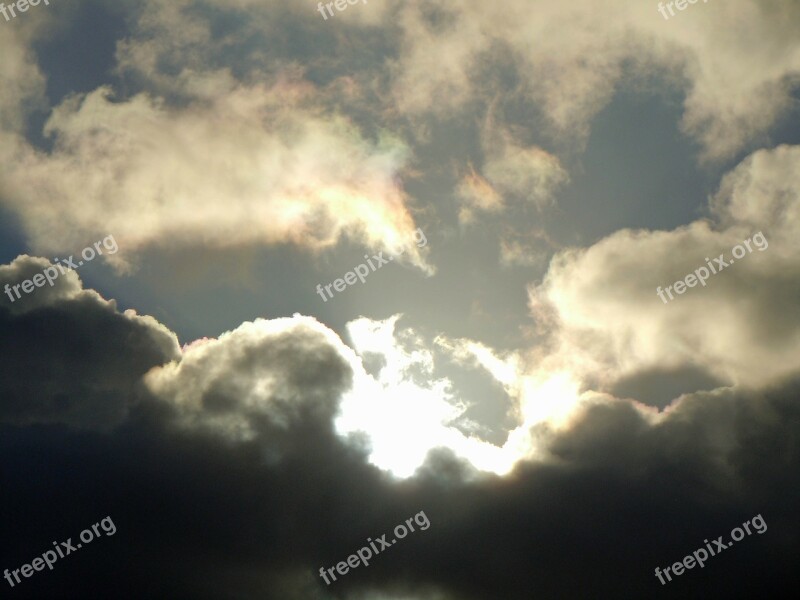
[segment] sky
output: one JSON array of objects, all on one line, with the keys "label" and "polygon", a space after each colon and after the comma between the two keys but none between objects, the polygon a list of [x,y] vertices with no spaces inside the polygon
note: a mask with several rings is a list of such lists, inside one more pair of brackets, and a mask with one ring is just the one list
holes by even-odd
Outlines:
[{"label": "sky", "polygon": [[800,540],[800,6],[795,0],[594,0],[477,2],[464,0],[341,0],[327,5],[304,0],[51,0],[32,6],[24,1],[0,4],[0,508],[2,597],[63,599],[480,600],[546,598],[794,598],[800,585],[796,562]]}]

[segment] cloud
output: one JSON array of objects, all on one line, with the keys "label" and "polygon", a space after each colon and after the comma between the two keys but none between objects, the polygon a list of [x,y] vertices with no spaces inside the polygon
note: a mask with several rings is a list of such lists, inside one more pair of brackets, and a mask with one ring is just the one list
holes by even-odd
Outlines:
[{"label": "cloud", "polygon": [[476,212],[503,212],[505,205],[502,197],[486,179],[477,173],[471,168],[469,173],[461,179],[457,193],[461,200],[462,205],[459,211],[459,222],[464,225],[474,222]]},{"label": "cloud", "polygon": [[[0,304],[12,314],[16,315],[32,311],[37,308],[51,306],[59,301],[72,300],[81,295],[82,283],[77,273],[70,269],[63,273],[59,270],[55,264],[43,258],[29,256],[24,254],[19,256],[8,265],[0,265],[0,285],[3,289],[7,284],[11,289],[3,294]],[[46,269],[51,269],[48,273],[52,281],[52,285],[47,284],[47,279],[43,286],[34,288],[33,293],[27,293],[20,287],[15,290],[13,286],[20,286],[25,279],[32,279],[35,275],[44,273]]]},{"label": "cloud", "polygon": [[[570,364],[583,378],[604,384],[650,369],[700,368],[713,377],[729,383],[760,386],[796,373],[800,336],[800,316],[795,309],[795,281],[800,271],[797,259],[800,195],[796,170],[800,160],[798,147],[781,147],[755,153],[725,177],[713,201],[716,222],[700,220],[671,231],[618,231],[588,248],[564,250],[555,256],[542,283],[529,289],[534,316],[555,332],[548,364]],[[706,257],[731,256],[731,248],[762,231],[769,247],[757,248],[708,280],[705,287],[697,286],[664,305],[655,293],[658,286],[665,287],[707,264]]]},{"label": "cloud", "polygon": [[[471,76],[509,66],[518,77],[511,88],[512,98],[522,97],[542,112],[546,129],[561,136],[570,135],[577,141],[586,140],[592,119],[628,80],[644,81],[656,74],[669,86],[685,92],[682,128],[703,145],[703,159],[726,159],[764,133],[792,106],[791,94],[800,73],[796,36],[789,24],[797,20],[799,7],[789,0],[775,0],[766,5],[752,0],[735,0],[696,7],[665,22],[653,5],[626,0],[568,3],[517,1],[505,3],[500,11],[493,5],[462,0],[444,0],[437,2],[406,2],[397,21],[402,30],[403,47],[395,68],[395,94],[402,111],[417,115],[433,112],[442,115],[465,109],[477,100],[489,103],[501,92],[508,92],[508,81]],[[429,69],[431,56],[437,57],[437,70]],[[429,97],[438,98],[432,106]]]},{"label": "cloud", "polygon": [[[409,477],[424,463],[429,452],[441,447],[449,449],[478,468],[490,471],[509,469],[511,464],[498,448],[471,434],[474,425],[464,415],[467,407],[456,398],[450,379],[434,376],[434,355],[420,336],[411,328],[395,331],[400,314],[382,321],[360,318],[348,324],[348,332],[360,360],[355,369],[354,387],[342,399],[341,414],[336,421],[337,431],[343,435],[358,434],[370,448],[369,461],[399,477]],[[363,364],[376,358],[381,366],[374,374],[368,373]],[[408,431],[414,431],[413,437],[409,437]]]},{"label": "cloud", "polygon": [[370,247],[405,246],[408,261],[428,269],[419,251],[410,241],[414,225],[403,190],[394,181],[406,154],[398,142],[387,137],[375,145],[359,138],[357,131],[342,118],[322,118],[300,100],[312,92],[306,85],[290,83],[244,87],[222,78],[216,82],[225,90],[183,109],[171,108],[143,93],[123,102],[114,102],[107,87],[67,101],[52,114],[45,131],[56,136],[56,150],[50,155],[29,149],[4,169],[8,202],[20,215],[34,248],[47,252],[85,245],[86,241],[112,232],[125,251],[112,258],[119,265],[147,246],[173,247],[201,242],[219,247],[259,244],[292,243],[315,252],[333,246],[344,234]]},{"label": "cloud", "polygon": [[[798,147],[754,151],[726,175],[710,202],[711,216],[668,231],[622,230],[583,248],[561,248],[529,293],[534,325],[517,348],[498,350],[487,344],[399,325],[400,317],[356,319],[347,324],[346,341],[313,316],[255,320],[182,346],[169,328],[84,288],[76,272],[11,304],[0,292],[0,454],[6,539],[0,558],[12,570],[109,514],[118,533],[83,548],[79,557],[22,582],[13,592],[22,598],[215,598],[471,600],[543,597],[657,598],[788,597],[797,589],[800,416],[798,409]],[[453,0],[369,2],[325,23],[311,5],[283,0],[151,0],[130,15],[131,32],[117,47],[119,85],[59,99],[44,128],[54,146],[41,149],[19,136],[45,83],[34,64],[33,39],[5,35],[0,45],[9,55],[0,72],[0,183],[3,203],[19,216],[33,248],[61,253],[112,233],[119,242],[116,268],[132,267],[144,249],[291,244],[319,254],[345,238],[377,249],[405,244],[415,266],[429,268],[413,243],[415,206],[403,178],[420,170],[406,137],[438,120],[474,121],[482,154],[460,185],[465,219],[487,218],[523,201],[545,209],[567,176],[539,136],[585,141],[593,118],[622,86],[660,76],[685,95],[683,129],[702,143],[705,158],[721,159],[752,143],[786,110],[797,69],[796,5],[778,0],[698,4],[668,23],[642,2],[508,2],[501,5]],[[514,423],[501,446],[481,440],[453,381],[437,372],[437,350],[463,369],[484,369],[503,387]],[[770,531],[748,537],[707,564],[662,587],[654,573],[759,513]],[[665,306],[654,293],[760,230],[770,244]],[[432,527],[403,540],[329,587],[317,575],[422,509]],[[527,236],[503,230],[501,260],[519,265],[556,246],[545,231]],[[51,265],[46,259],[23,255],[0,268],[0,285],[17,283]],[[535,116],[523,124],[495,100],[505,90]]]},{"label": "cloud", "polygon": [[544,266],[552,253],[558,246],[543,229],[535,229],[519,233],[509,228],[509,230],[503,233],[500,243],[500,263],[504,266]]},{"label": "cloud", "polygon": [[570,179],[557,158],[536,146],[519,146],[508,132],[486,131],[484,135],[484,148],[486,158],[481,170],[483,175],[476,173],[474,168],[470,167],[470,172],[461,179],[457,192],[462,202],[458,218],[462,225],[474,222],[478,213],[503,213],[507,207],[507,198],[532,204],[540,211],[553,203],[555,191]]},{"label": "cloud", "polygon": [[511,142],[504,144],[502,150],[495,155],[490,156],[484,167],[487,178],[501,189],[504,193],[517,195],[532,203],[541,209],[552,201],[553,194],[557,187],[566,182],[569,178],[556,157],[537,147],[522,147]]},{"label": "cloud", "polygon": [[[356,124],[332,98],[345,82],[334,74],[329,86],[311,84],[308,69],[329,64],[322,47],[313,46],[306,69],[286,58],[289,42],[281,37],[272,48],[239,47],[232,37],[215,32],[213,14],[193,2],[150,1],[132,23],[132,35],[117,47],[117,71],[141,91],[122,98],[107,85],[84,95],[65,98],[53,111],[44,131],[56,143],[52,153],[33,148],[10,133],[18,130],[44,87],[30,48],[41,31],[33,28],[26,38],[9,37],[3,80],[13,93],[3,101],[5,154],[0,173],[4,203],[19,215],[34,251],[46,253],[84,245],[88,239],[113,233],[128,251],[113,257],[118,269],[135,265],[137,253],[146,247],[190,246],[198,240],[220,247],[290,243],[318,253],[347,237],[373,249],[406,244],[408,261],[430,273],[433,269],[407,240],[415,227],[412,202],[400,183],[410,157],[398,118],[464,109],[478,97],[488,114],[498,110],[496,97],[508,82],[487,80],[485,89],[476,85],[473,70],[489,70],[498,60],[519,76],[511,96],[542,111],[541,131],[585,139],[592,119],[625,81],[657,75],[686,92],[683,129],[703,143],[705,158],[726,158],[763,133],[791,105],[791,90],[800,67],[791,49],[796,43],[787,27],[798,7],[778,0],[761,11],[749,0],[713,4],[664,22],[653,8],[621,0],[580,5],[511,2],[503,10],[460,0],[365,6],[347,13],[353,34],[365,34],[379,22],[398,43],[396,56],[389,57],[390,80],[377,78],[386,61],[374,55],[363,74],[349,80],[362,108],[369,105],[364,95],[371,86],[372,118],[382,115],[397,133]],[[557,158],[523,139],[539,125],[521,122],[502,144],[489,147],[480,177],[461,180],[462,222],[474,218],[476,211],[501,209],[496,194],[519,196],[545,207],[566,176]],[[317,13],[282,2],[213,2],[214,10],[255,19],[235,26],[243,35],[272,27],[277,16],[323,28]],[[498,128],[511,127],[508,111],[498,112]],[[437,70],[429,69],[430,56],[438,57]],[[251,70],[241,72],[242,59]]]},{"label": "cloud", "polygon": [[[38,288],[11,303],[5,294],[0,304],[0,347],[4,358],[0,365],[0,378],[3,382],[3,401],[0,405],[0,422],[24,425],[47,423],[61,423],[83,429],[110,429],[124,421],[129,411],[140,399],[141,378],[150,368],[174,357],[178,351],[176,335],[152,318],[138,315],[133,311],[118,312],[116,302],[106,300],[92,290],[84,290],[76,273],[70,272],[57,279],[53,287]],[[10,283],[16,284],[51,265],[46,259],[20,256],[10,265],[0,266],[0,286]]]},{"label": "cloud", "polygon": [[297,419],[311,415],[318,421],[330,421],[338,411],[339,396],[352,385],[352,354],[332,332],[310,317],[297,317],[268,321],[261,319],[244,324],[214,340],[201,340],[184,348],[180,359],[155,368],[146,375],[145,382],[154,396],[175,407],[180,421],[184,426],[207,428],[231,439],[242,440],[253,439],[260,425],[267,425],[273,430],[287,431]]},{"label": "cloud", "polygon": [[32,35],[30,30],[6,27],[0,41],[0,55],[4,56],[0,64],[0,132],[23,133],[26,119],[33,110],[44,106],[44,77],[35,62],[35,56],[29,46]]},{"label": "cloud", "polygon": [[[214,598],[252,594],[293,600],[374,597],[460,600],[529,598],[531,589],[545,597],[577,597],[588,588],[601,597],[667,597],[680,585],[682,597],[701,598],[711,585],[723,597],[763,594],[784,598],[796,579],[793,545],[798,529],[795,509],[799,492],[797,381],[756,391],[729,389],[685,395],[663,414],[634,403],[596,394],[561,431],[552,431],[540,457],[524,460],[506,477],[479,475],[449,450],[434,451],[416,476],[402,481],[387,478],[367,463],[368,449],[358,439],[334,433],[335,405],[347,392],[354,353],[310,317],[295,317],[245,324],[220,338],[189,344],[180,355],[163,355],[122,424],[104,433],[52,426],[0,425],[4,483],[14,492],[3,496],[3,509],[16,515],[6,535],[19,542],[0,549],[3,564],[19,566],[49,546],[51,537],[66,539],[108,513],[114,520],[118,533],[82,548],[81,560],[25,581],[16,591],[20,597],[143,597],[166,594],[175,597]],[[769,526],[764,536],[753,534],[720,555],[704,571],[689,572],[662,588],[652,570],[665,566],[759,513]],[[327,588],[317,570],[334,564],[422,509],[432,525],[394,545],[365,568],[356,569]],[[398,350],[388,325],[364,321],[353,327],[359,353],[393,348],[401,364],[387,363],[381,380],[404,379],[425,354]],[[153,323],[139,329],[148,335],[121,360],[110,351],[84,354],[70,377],[84,389],[96,375],[118,362],[130,374],[142,371],[130,366],[153,352]],[[64,361],[55,351],[85,339],[85,324],[103,303],[57,300],[82,327],[69,326],[37,340],[37,354]],[[104,307],[111,320],[122,325],[102,329],[109,348],[126,348],[136,321]],[[251,436],[230,436],[220,423],[238,413],[253,425]],[[499,375],[504,370],[483,348],[468,348]],[[31,330],[6,329],[9,346],[16,348]],[[58,473],[58,502],[54,504],[45,472]],[[53,322],[44,307],[18,317]],[[33,405],[47,393],[41,385],[26,390]],[[419,434],[419,428],[396,422],[407,441]],[[88,409],[94,402],[91,395],[76,396],[75,407]],[[3,377],[2,411],[7,414],[9,377]],[[124,390],[129,384],[121,378],[113,386]]]}]

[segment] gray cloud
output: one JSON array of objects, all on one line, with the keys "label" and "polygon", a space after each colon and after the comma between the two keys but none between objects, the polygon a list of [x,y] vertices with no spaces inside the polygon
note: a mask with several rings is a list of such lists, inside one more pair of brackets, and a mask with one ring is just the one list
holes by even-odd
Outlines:
[{"label": "gray cloud", "polygon": [[[5,295],[0,303],[0,343],[3,359],[0,363],[0,378],[3,382],[3,401],[0,405],[0,421],[21,425],[40,423],[63,423],[79,428],[110,428],[123,421],[141,393],[141,376],[150,368],[176,356],[178,349],[176,336],[151,318],[139,316],[132,311],[119,313],[114,301],[107,301],[91,290],[83,290],[75,271],[59,277],[52,288],[46,286],[11,303]],[[0,287],[10,282],[15,284],[51,265],[46,259],[22,256],[8,266],[0,266]]]},{"label": "gray cloud", "polygon": [[[15,591],[22,597],[139,597],[150,595],[201,598],[239,597],[254,594],[278,598],[404,598],[468,600],[495,597],[528,599],[532,589],[544,597],[580,596],[588,588],[601,597],[659,597],[680,590],[682,597],[701,598],[711,585],[723,597],[743,597],[756,591],[782,598],[796,581],[791,540],[797,533],[797,443],[799,436],[795,381],[757,393],[731,389],[685,396],[658,422],[628,402],[601,396],[575,416],[568,428],[551,436],[546,457],[521,462],[508,478],[480,475],[446,451],[433,453],[415,478],[394,482],[366,463],[365,450],[356,439],[344,440],[334,433],[331,420],[337,396],[347,387],[348,369],[334,338],[309,319],[248,323],[226,336],[188,347],[176,367],[163,366],[170,385],[157,386],[155,397],[145,391],[122,425],[104,435],[4,425],[1,445],[5,481],[16,493],[3,499],[3,508],[18,514],[8,534],[24,542],[2,548],[3,564],[21,564],[61,531],[68,535],[97,505],[113,516],[119,532],[66,568],[29,580]],[[652,569],[669,564],[759,512],[770,527],[766,535],[749,537],[718,557],[703,571],[689,573],[662,589]],[[328,589],[316,574],[319,567],[332,565],[420,509],[428,514],[432,527],[392,547],[365,569],[357,569]],[[210,401],[201,413],[212,424],[219,411],[251,414],[252,435],[245,439],[222,435],[216,427],[187,427],[180,415],[199,410],[194,401]],[[39,492],[46,481],[35,474],[45,465],[71,472],[59,489],[60,508],[54,513]],[[93,373],[111,368],[118,359],[110,351],[83,356],[83,368],[70,373],[76,384],[91,385]],[[51,354],[58,345],[80,343],[86,326],[39,339],[38,353]],[[124,326],[103,329],[110,348],[131,335]],[[73,303],[73,317],[85,325],[97,303]],[[275,382],[259,391],[262,417],[246,404],[258,382]],[[11,330],[5,340],[30,339],[27,331]],[[75,403],[87,409],[95,402],[91,395],[81,395]],[[28,316],[48,323],[50,315],[41,308]],[[153,346],[145,344],[130,352],[146,355]],[[45,396],[41,387],[30,387],[28,395]]]}]

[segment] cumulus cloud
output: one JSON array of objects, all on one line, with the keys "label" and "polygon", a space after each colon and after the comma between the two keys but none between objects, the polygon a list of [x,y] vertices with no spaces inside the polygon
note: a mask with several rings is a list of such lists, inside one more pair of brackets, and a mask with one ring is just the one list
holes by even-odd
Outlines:
[{"label": "cumulus cloud", "polygon": [[339,396],[351,387],[353,354],[332,332],[311,318],[297,316],[291,319],[259,320],[244,324],[214,340],[200,340],[185,347],[180,358],[168,364],[155,368],[146,375],[145,382],[154,396],[175,407],[183,426],[207,428],[235,440],[253,439],[260,424],[268,424],[274,429],[286,430],[302,416],[313,415],[319,421],[330,421],[338,411]]},{"label": "cumulus cloud", "polygon": [[[675,593],[655,580],[653,567],[670,563],[759,513],[769,526],[764,536],[754,534],[713,559],[704,572],[684,575],[678,582],[686,598],[703,598],[711,584],[725,598],[761,593],[783,598],[796,579],[792,541],[798,529],[795,507],[798,499],[796,381],[758,392],[729,389],[686,395],[665,413],[603,395],[584,405],[564,429],[551,433],[540,457],[521,461],[507,477],[479,476],[449,450],[433,452],[417,475],[403,481],[389,479],[367,464],[368,450],[358,439],[334,434],[334,408],[349,386],[355,354],[312,318],[249,322],[217,339],[199,341],[159,358],[137,403],[119,427],[104,435],[49,428],[0,425],[4,483],[15,493],[4,495],[3,508],[17,515],[6,534],[23,542],[0,549],[4,564],[17,565],[62,531],[64,538],[97,519],[98,508],[112,516],[119,532],[82,549],[90,558],[20,585],[21,597],[111,596],[129,598],[167,594],[176,597],[215,598],[252,593],[291,599],[376,598],[475,600],[492,597],[528,599],[532,588],[545,596],[580,596],[587,588],[604,597],[634,598],[644,588],[652,598]],[[421,509],[429,516],[430,529],[411,535],[329,587],[319,579],[318,568],[332,565]],[[364,321],[352,326],[355,344],[363,355],[389,349],[401,364],[386,364],[385,378],[406,378],[427,355],[419,350],[400,351],[391,325]],[[65,360],[52,354],[85,338],[87,321],[103,304],[63,299],[80,325],[38,339],[37,353]],[[82,355],[82,367],[69,374],[83,388],[119,359],[107,351]],[[470,354],[509,383],[514,375],[484,347],[475,345],[453,351],[466,361]],[[110,319],[124,326],[103,329],[110,349],[131,341],[131,320],[105,308]],[[47,468],[70,473],[59,479],[57,505],[31,475]],[[129,374],[142,372],[130,366],[152,352],[154,329],[146,324],[147,342],[132,346],[124,364]],[[238,413],[257,425],[250,436],[228,435],[227,419]],[[16,348],[31,332],[11,328],[2,338]],[[397,422],[407,442],[419,434],[419,428]],[[41,385],[26,389],[30,403],[47,395]],[[74,404],[86,408],[95,403],[92,395],[80,394]],[[25,316],[51,322],[44,308]],[[414,343],[413,334],[405,332],[400,348]],[[0,404],[6,413],[11,402],[4,392]]]},{"label": "cumulus cloud", "polygon": [[[77,428],[108,429],[120,424],[141,396],[141,376],[152,367],[175,357],[178,351],[176,335],[150,317],[137,315],[134,311],[119,312],[114,301],[108,301],[92,290],[84,290],[76,272],[70,272],[59,277],[53,287],[36,288],[32,294],[24,294],[12,303],[5,294],[0,302],[0,345],[4,359],[0,364],[0,378],[3,382],[3,401],[0,405],[0,421],[21,425],[41,423],[63,423]],[[0,286],[16,284],[52,265],[46,259],[20,256],[10,265],[0,266]]]},{"label": "cumulus cloud", "polygon": [[[554,328],[554,354],[546,359],[549,365],[568,364],[588,380],[605,384],[647,369],[695,367],[726,383],[759,386],[796,373],[800,336],[795,282],[800,272],[797,260],[798,212],[800,193],[796,172],[800,155],[796,146],[756,152],[725,177],[713,201],[715,221],[700,220],[671,231],[641,231],[621,230],[588,248],[564,250],[555,256],[542,284],[530,288],[531,303],[536,318]],[[761,232],[766,243],[751,242],[752,252],[709,278],[705,287],[698,285],[664,305],[655,288],[668,286],[724,253],[726,262],[731,258],[731,248]]]},{"label": "cumulus cloud", "polygon": [[[82,283],[76,272],[65,268],[65,272],[61,272],[56,265],[44,258],[21,255],[7,265],[0,265],[0,285],[5,291],[0,303],[5,309],[16,315],[42,307],[49,306],[58,301],[74,299],[79,296],[82,290]],[[44,273],[48,269],[52,285],[47,284],[47,278],[41,287],[35,287],[32,293],[26,293],[21,286],[22,282]]]}]

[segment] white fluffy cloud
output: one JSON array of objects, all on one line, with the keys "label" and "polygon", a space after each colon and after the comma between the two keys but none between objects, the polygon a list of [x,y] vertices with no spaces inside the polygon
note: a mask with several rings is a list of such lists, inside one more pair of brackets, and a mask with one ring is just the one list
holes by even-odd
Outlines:
[{"label": "white fluffy cloud", "polygon": [[[214,93],[194,100],[187,106],[175,109],[144,93],[123,102],[115,102],[110,89],[102,88],[82,98],[72,97],[55,110],[44,131],[55,136],[56,148],[50,155],[20,144],[18,155],[3,164],[6,199],[21,217],[35,250],[50,252],[77,247],[98,236],[113,234],[124,251],[114,257],[118,262],[149,245],[166,247],[198,243],[220,247],[254,244],[292,243],[317,251],[333,245],[344,235],[373,248],[405,246],[405,258],[420,267],[428,268],[418,248],[411,242],[414,222],[406,205],[406,196],[396,179],[407,154],[402,144],[387,136],[375,143],[364,140],[349,122],[332,114],[324,118],[313,106],[311,86],[296,82],[277,82],[273,85],[241,86],[222,73],[213,76]],[[202,76],[190,81],[199,87]]]},{"label": "white fluffy cloud", "polygon": [[352,386],[352,365],[356,363],[354,355],[335,334],[312,318],[296,315],[292,318],[247,322],[215,339],[198,340],[184,347],[179,359],[151,370],[145,378],[148,389],[156,396],[177,409],[179,420],[184,426],[206,428],[236,440],[251,440],[259,429],[259,425],[264,419],[273,428],[285,430],[302,416],[315,415],[322,420],[330,420],[337,411],[341,394]]},{"label": "white fluffy cloud", "polygon": [[[609,102],[624,74],[646,78],[657,72],[686,93],[683,128],[703,144],[705,158],[726,158],[765,131],[791,103],[791,91],[800,76],[800,45],[795,25],[800,17],[800,5],[790,0],[733,0],[696,5],[665,22],[657,10],[657,3],[644,3],[634,0],[563,2],[516,0],[498,5],[465,0],[440,0],[433,2],[404,2],[400,20],[405,42],[396,68],[395,93],[402,110],[417,114],[435,111],[445,115],[477,98],[492,100],[501,90],[472,75],[493,65],[499,48],[506,49],[522,79],[517,89],[543,112],[552,131],[582,139],[588,133],[592,117]],[[438,99],[432,106],[428,98]]]},{"label": "white fluffy cloud", "polygon": [[[797,372],[800,352],[800,312],[797,308],[797,282],[800,271],[798,248],[800,204],[800,147],[781,147],[755,153],[725,177],[713,203],[717,222],[698,221],[672,231],[619,231],[588,248],[564,250],[555,257],[542,284],[530,289],[535,317],[553,328],[553,352],[545,363],[568,365],[586,377],[608,383],[641,370],[651,368],[698,367],[728,383],[758,386]],[[731,256],[731,248],[761,231],[769,244],[767,248],[754,250],[709,279],[705,287],[695,286],[665,305],[656,295],[656,286],[667,287],[724,252],[726,262]]]},{"label": "white fluffy cloud", "polygon": [[[34,28],[3,37],[2,97],[3,150],[0,177],[4,202],[20,215],[33,248],[42,252],[81,246],[95,236],[113,233],[127,251],[114,258],[120,267],[144,246],[203,243],[217,245],[295,243],[319,252],[346,236],[373,248],[407,244],[407,260],[428,271],[432,269],[408,240],[414,227],[410,201],[400,182],[410,154],[404,142],[387,134],[368,137],[331,107],[323,91],[308,83],[304,72],[282,57],[283,45],[248,52],[253,72],[234,75],[230,40],[216,35],[208,14],[192,10],[196,2],[151,0],[135,16],[132,35],[117,45],[117,71],[147,90],[117,102],[109,87],[63,101],[52,114],[45,131],[56,141],[52,153],[36,150],[9,132],[20,130],[32,102],[40,102],[44,82],[33,61]],[[683,127],[704,144],[706,158],[726,157],[766,130],[790,103],[790,91],[800,69],[798,42],[789,24],[796,22],[800,8],[794,2],[777,0],[764,7],[752,0],[734,0],[698,5],[665,22],[653,6],[627,0],[569,3],[516,1],[497,6],[461,0],[437,0],[355,6],[335,26],[367,31],[378,23],[399,39],[398,55],[388,58],[390,93],[378,92],[376,112],[387,115],[447,114],[479,97],[489,107],[501,84],[475,76],[495,66],[500,55],[520,75],[515,94],[540,110],[553,132],[584,138],[596,113],[609,101],[624,74],[647,77],[659,72],[686,91]],[[541,206],[566,176],[555,158],[516,138],[488,152],[482,174],[498,193],[523,195]],[[270,27],[267,16],[283,12],[321,26],[318,13],[283,1],[216,0],[215,9],[252,17],[248,32]],[[495,210],[498,199],[466,181],[461,192],[468,204],[464,219],[471,219],[475,210]],[[363,93],[368,76],[351,83]],[[330,65],[317,54],[311,64]]]}]

